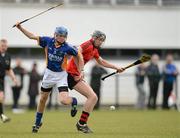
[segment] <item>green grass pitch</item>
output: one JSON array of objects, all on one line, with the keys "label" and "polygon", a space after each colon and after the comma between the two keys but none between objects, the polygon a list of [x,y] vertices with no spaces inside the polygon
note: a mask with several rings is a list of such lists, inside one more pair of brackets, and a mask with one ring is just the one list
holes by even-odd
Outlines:
[{"label": "green grass pitch", "polygon": [[75,125],[80,115],[80,110],[76,117],[71,118],[68,110],[49,111],[47,110],[44,115],[43,123],[42,127],[37,134],[31,134],[31,128],[33,124],[35,112],[27,112],[23,114],[13,114],[9,111],[6,112],[8,116],[12,117],[12,121],[6,124],[0,123],[0,138],[86,138],[84,137],[91,138],[180,138],[180,114],[176,111],[160,111],[162,110],[154,111],[148,111],[124,110],[118,109],[120,110],[111,111],[103,109],[105,110],[95,111],[90,115],[89,124],[90,128],[95,132],[92,134],[83,134],[76,131]]}]

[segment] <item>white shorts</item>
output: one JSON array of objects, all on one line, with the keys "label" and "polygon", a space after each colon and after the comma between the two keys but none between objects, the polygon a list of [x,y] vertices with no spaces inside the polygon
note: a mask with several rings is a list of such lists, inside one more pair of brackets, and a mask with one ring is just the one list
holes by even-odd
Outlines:
[{"label": "white shorts", "polygon": [[48,89],[50,89],[54,87],[60,88],[58,87],[67,87],[68,89],[67,77],[67,73],[66,71],[58,72],[54,72],[48,69],[46,69],[43,77],[41,88]]}]

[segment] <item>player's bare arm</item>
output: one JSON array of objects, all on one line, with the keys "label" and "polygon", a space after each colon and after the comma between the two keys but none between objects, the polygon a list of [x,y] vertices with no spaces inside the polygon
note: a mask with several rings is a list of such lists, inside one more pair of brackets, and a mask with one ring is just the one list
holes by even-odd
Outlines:
[{"label": "player's bare arm", "polygon": [[80,46],[78,50],[78,55],[76,56],[74,56],[75,62],[77,66],[79,73],[80,71],[80,76],[78,77],[81,77],[76,79],[81,79],[82,78],[83,80],[84,76],[84,62],[82,54],[82,50]]},{"label": "player's bare arm", "polygon": [[6,72],[11,78],[16,86],[18,85],[18,83],[13,70],[11,69],[7,70]]},{"label": "player's bare arm", "polygon": [[16,23],[16,27],[25,35],[30,39],[37,40],[38,41],[39,40],[39,36],[37,36],[30,32],[24,28],[18,23]]},{"label": "player's bare arm", "polygon": [[78,54],[75,58],[74,56],[76,62],[77,62],[78,67],[77,65],[77,67],[79,72],[83,71],[84,69],[84,62],[82,54],[82,50],[80,47],[78,50]]},{"label": "player's bare arm", "polygon": [[98,63],[99,64],[107,68],[109,68],[117,70],[119,73],[124,71],[124,69],[120,67],[118,67],[110,63],[106,60],[105,60],[101,57],[100,57],[97,59],[96,60]]}]

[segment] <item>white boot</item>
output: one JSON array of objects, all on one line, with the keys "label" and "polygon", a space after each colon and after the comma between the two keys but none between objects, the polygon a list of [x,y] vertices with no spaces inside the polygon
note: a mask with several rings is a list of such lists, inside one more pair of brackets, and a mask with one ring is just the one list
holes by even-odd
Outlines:
[{"label": "white boot", "polygon": [[1,119],[3,123],[5,123],[10,121],[10,118],[9,118],[3,114],[1,114]]}]

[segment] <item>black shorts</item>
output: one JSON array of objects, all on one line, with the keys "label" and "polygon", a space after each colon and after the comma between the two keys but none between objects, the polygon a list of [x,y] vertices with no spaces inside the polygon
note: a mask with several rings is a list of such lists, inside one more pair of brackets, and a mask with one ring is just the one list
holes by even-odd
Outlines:
[{"label": "black shorts", "polygon": [[[61,92],[68,92],[68,87],[66,86],[61,86],[63,87],[58,87],[58,91]],[[51,92],[52,90],[52,88],[43,88],[41,85],[41,91],[44,92]]]},{"label": "black shorts", "polygon": [[0,91],[3,91],[4,93],[4,79],[0,78]]},{"label": "black shorts", "polygon": [[74,87],[79,81],[75,81],[73,76],[69,73],[68,74],[68,86],[70,90],[71,88],[71,91]]}]

